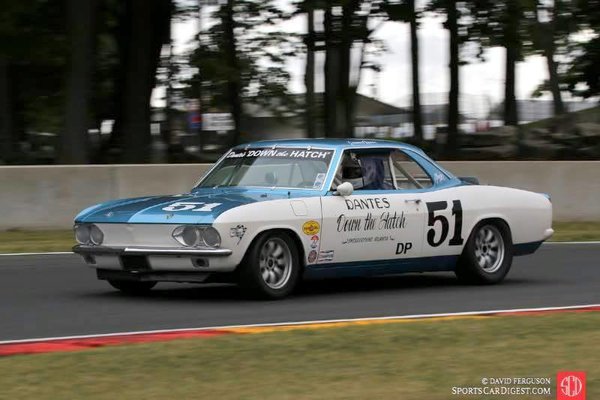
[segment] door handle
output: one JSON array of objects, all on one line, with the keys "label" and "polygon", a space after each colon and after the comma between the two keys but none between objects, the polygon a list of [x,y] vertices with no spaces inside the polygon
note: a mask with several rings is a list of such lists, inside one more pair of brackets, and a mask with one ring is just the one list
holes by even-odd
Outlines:
[{"label": "door handle", "polygon": [[421,199],[406,199],[405,202],[408,203],[412,202],[418,204],[421,202]]}]

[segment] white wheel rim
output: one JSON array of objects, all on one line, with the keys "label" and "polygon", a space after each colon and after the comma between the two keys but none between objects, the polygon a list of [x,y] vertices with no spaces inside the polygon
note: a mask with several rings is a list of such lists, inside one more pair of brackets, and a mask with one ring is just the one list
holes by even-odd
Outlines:
[{"label": "white wheel rim", "polygon": [[505,244],[501,233],[497,227],[492,225],[485,225],[479,229],[475,238],[475,258],[480,268],[487,273],[494,273],[502,266],[505,253]]}]

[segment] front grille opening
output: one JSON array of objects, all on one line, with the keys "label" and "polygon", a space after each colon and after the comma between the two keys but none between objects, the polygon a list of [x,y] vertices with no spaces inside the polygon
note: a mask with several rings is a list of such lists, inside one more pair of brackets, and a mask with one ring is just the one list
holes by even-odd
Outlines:
[{"label": "front grille opening", "polygon": [[193,257],[192,262],[195,267],[202,268],[204,268],[209,266],[209,263],[207,259],[201,258],[194,258]]},{"label": "front grille opening", "polygon": [[120,257],[122,266],[124,270],[131,271],[142,271],[151,269],[146,256],[140,255],[125,255]]}]

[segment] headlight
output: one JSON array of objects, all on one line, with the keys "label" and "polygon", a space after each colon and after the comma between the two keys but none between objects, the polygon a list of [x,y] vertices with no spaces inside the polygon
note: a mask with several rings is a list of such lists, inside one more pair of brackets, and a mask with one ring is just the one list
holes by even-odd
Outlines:
[{"label": "headlight", "polygon": [[88,225],[75,225],[74,228],[75,235],[76,241],[80,244],[89,244],[90,240],[90,226]]},{"label": "headlight", "polygon": [[215,248],[220,246],[221,242],[220,236],[217,230],[211,227],[196,226],[190,225],[176,227],[172,234],[174,239],[184,246],[189,247],[210,247]]},{"label": "headlight", "polygon": [[98,226],[91,224],[77,224],[74,228],[76,241],[80,244],[87,245],[101,245],[105,236]]},{"label": "headlight", "polygon": [[218,232],[215,228],[211,227],[208,227],[203,230],[202,235],[205,244],[209,247],[217,248],[220,247],[221,243],[221,238]]},{"label": "headlight", "polygon": [[94,225],[90,225],[90,240],[92,244],[97,245],[101,245],[103,241],[104,237],[103,233],[98,226]]}]

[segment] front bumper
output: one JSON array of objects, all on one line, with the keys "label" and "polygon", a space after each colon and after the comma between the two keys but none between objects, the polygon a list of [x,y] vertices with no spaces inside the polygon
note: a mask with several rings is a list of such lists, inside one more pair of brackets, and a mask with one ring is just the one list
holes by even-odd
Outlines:
[{"label": "front bumper", "polygon": [[146,273],[181,272],[197,273],[204,272],[230,272],[234,270],[236,265],[229,256],[233,254],[231,249],[201,249],[179,248],[153,247],[134,246],[124,247],[77,245],[72,248],[74,253],[81,255],[88,266],[101,270],[122,271],[128,273]]},{"label": "front bumper", "polygon": [[74,253],[82,255],[144,255],[149,256],[153,255],[168,256],[212,257],[222,257],[231,255],[232,251],[228,249],[201,249],[179,248],[136,247],[126,247],[122,248],[102,246],[75,245],[72,249]]}]

